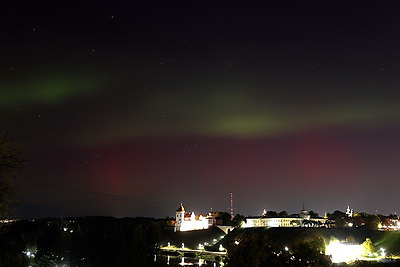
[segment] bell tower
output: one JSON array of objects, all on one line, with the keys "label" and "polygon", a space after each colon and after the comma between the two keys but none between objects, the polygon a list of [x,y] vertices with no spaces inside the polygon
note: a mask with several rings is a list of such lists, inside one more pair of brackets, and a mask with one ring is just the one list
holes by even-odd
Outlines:
[{"label": "bell tower", "polygon": [[174,230],[176,232],[181,230],[182,224],[184,220],[185,213],[185,209],[182,203],[181,203],[179,207],[176,211],[176,220]]}]

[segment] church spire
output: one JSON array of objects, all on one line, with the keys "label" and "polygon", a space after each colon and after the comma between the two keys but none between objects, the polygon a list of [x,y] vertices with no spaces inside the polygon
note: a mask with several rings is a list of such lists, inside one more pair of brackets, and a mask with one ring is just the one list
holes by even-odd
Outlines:
[{"label": "church spire", "polygon": [[185,209],[182,203],[181,203],[178,209],[177,208],[177,212],[185,211]]}]

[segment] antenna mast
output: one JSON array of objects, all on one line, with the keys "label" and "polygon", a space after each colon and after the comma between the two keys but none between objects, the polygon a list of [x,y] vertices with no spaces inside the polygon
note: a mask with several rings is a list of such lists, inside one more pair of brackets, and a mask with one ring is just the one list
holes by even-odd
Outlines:
[{"label": "antenna mast", "polygon": [[230,210],[231,218],[232,218],[234,217],[233,212],[234,214],[233,201],[233,194],[231,191],[230,196]]}]

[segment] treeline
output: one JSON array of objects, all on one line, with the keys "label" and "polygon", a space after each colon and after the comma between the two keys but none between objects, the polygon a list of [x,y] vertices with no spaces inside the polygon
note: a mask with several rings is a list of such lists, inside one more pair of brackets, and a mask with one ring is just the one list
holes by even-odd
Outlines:
[{"label": "treeline", "polygon": [[262,266],[330,266],[332,263],[329,257],[325,255],[325,250],[326,246],[324,237],[318,236],[312,236],[305,238],[298,242],[293,242],[287,247],[271,239],[268,233],[268,229],[262,228],[255,228],[251,229],[236,229],[232,234],[232,238],[223,241],[228,253],[227,263],[229,267]]},{"label": "treeline", "polygon": [[[216,251],[220,245],[227,249],[228,255],[227,260],[228,266],[332,266],[330,257],[325,255],[326,247],[331,241],[338,240],[344,241],[353,244],[362,244],[366,253],[381,253],[381,248],[384,248],[386,255],[390,258],[394,256],[398,256],[400,252],[400,233],[397,231],[380,231],[363,228],[334,228],[330,229],[324,228],[287,228],[283,227],[271,228],[238,228],[234,230],[226,236],[213,247]],[[354,266],[380,266],[379,262],[367,262],[363,261]],[[400,263],[398,259],[390,259],[391,263],[384,266],[399,266]]]},{"label": "treeline", "polygon": [[238,214],[237,214],[232,218],[231,214],[227,212],[217,211],[216,212],[215,210],[214,215],[216,219],[216,224],[219,225],[232,226],[237,227],[241,226],[243,222],[246,222],[246,219],[244,215]]},{"label": "treeline", "polygon": [[48,219],[42,219],[31,221],[24,220],[0,225],[0,266],[55,266],[59,265],[74,266],[150,266],[153,255],[161,236],[161,232],[165,226],[166,221],[146,218],[125,218],[101,217],[84,217],[82,218]]},{"label": "treeline", "polygon": [[399,217],[395,214],[386,215],[378,214],[369,214],[365,212],[355,212],[350,216],[343,212],[336,210],[331,214],[327,214],[328,218],[335,221],[335,227],[357,227],[369,229],[373,230],[377,230],[379,228],[384,228],[389,229],[394,227],[398,227],[398,223]]}]

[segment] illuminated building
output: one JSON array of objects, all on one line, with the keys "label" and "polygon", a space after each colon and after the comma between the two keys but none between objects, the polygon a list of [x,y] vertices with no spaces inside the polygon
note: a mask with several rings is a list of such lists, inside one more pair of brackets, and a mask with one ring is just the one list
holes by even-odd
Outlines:
[{"label": "illuminated building", "polygon": [[348,217],[353,217],[353,209],[351,209],[349,205],[348,207],[347,205],[346,214]]},{"label": "illuminated building", "polygon": [[180,231],[189,231],[196,230],[207,229],[215,225],[215,217],[210,212],[209,214],[204,216],[202,215],[197,216],[193,213],[195,212],[189,213],[186,212],[184,207],[181,202],[181,204],[179,207],[176,211],[176,221],[174,229],[175,232]]},{"label": "illuminated building", "polygon": [[327,219],[318,217],[319,218],[311,218],[307,210],[302,209],[299,215],[290,216],[274,217],[263,217],[265,216],[250,217],[246,218],[246,222],[241,226],[246,228],[251,227],[326,227],[326,223]]}]

